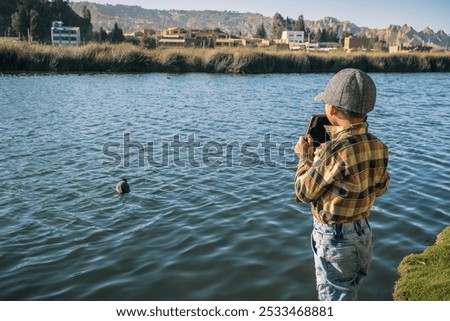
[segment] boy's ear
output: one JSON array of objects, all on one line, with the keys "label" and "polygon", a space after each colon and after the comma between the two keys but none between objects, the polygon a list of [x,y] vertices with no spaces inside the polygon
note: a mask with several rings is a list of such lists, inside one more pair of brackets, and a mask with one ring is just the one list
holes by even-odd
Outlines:
[{"label": "boy's ear", "polygon": [[333,116],[335,115],[337,111],[335,106],[333,105],[331,105],[330,110],[330,115]]}]

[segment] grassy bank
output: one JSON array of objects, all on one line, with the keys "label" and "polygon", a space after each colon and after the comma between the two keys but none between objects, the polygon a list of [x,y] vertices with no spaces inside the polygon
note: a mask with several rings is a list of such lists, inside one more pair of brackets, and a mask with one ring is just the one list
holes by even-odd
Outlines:
[{"label": "grassy bank", "polygon": [[187,72],[228,73],[311,73],[336,72],[347,67],[359,68],[368,72],[450,72],[450,54],[445,52],[439,53],[415,53],[399,54],[377,53],[353,53],[349,54],[341,52],[325,53],[312,53],[241,48],[201,49],[178,48],[150,50],[127,44],[114,45],[108,44],[93,44],[77,47],[58,47],[46,45],[32,45],[25,43],[0,43],[0,71],[84,72],[168,72],[172,73]]},{"label": "grassy bank", "polygon": [[399,265],[398,270],[400,274],[400,279],[396,282],[394,290],[394,300],[429,301],[450,301],[450,226],[438,235],[436,244],[427,248],[422,254],[412,254],[405,257]]}]

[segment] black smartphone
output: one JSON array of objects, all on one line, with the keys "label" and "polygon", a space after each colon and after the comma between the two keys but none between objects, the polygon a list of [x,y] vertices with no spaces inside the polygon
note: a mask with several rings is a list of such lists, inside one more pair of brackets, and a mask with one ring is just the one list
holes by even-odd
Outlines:
[{"label": "black smartphone", "polygon": [[331,124],[325,114],[315,114],[311,115],[305,133],[305,138],[309,133],[313,137],[314,143],[314,147],[320,146],[320,144],[330,140],[330,137],[324,126]]}]

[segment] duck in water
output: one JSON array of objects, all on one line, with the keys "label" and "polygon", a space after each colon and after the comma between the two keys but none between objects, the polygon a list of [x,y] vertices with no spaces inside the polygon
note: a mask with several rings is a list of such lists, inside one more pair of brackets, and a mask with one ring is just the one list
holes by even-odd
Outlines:
[{"label": "duck in water", "polygon": [[122,180],[118,183],[117,184],[115,188],[116,193],[121,194],[129,193],[130,192],[130,188],[126,178],[122,178]]}]

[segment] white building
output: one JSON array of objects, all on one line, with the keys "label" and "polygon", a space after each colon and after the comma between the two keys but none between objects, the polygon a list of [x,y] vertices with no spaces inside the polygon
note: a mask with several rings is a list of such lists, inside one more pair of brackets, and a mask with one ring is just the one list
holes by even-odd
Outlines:
[{"label": "white building", "polygon": [[77,46],[81,44],[80,27],[71,27],[63,26],[63,23],[60,21],[52,21],[51,33],[52,43],[54,45],[72,45]]},{"label": "white building", "polygon": [[282,34],[282,38],[281,38],[283,43],[303,43],[304,41],[304,31],[283,31]]}]

